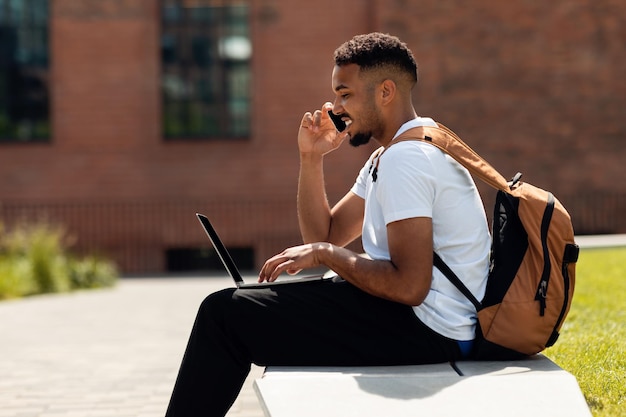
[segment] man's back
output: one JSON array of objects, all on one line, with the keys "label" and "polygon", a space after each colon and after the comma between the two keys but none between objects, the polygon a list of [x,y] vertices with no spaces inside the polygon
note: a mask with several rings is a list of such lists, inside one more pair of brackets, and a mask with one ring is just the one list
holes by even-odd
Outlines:
[{"label": "man's back", "polygon": [[[390,259],[386,243],[386,224],[411,217],[431,217],[433,225],[433,249],[455,270],[463,271],[462,279],[471,290],[480,297],[484,292],[488,270],[488,260],[490,240],[484,209],[475,185],[467,170],[441,151],[426,143],[415,141],[403,141],[390,146],[380,157],[380,161],[372,161],[378,168],[375,182],[367,163],[361,173],[356,185],[361,184],[361,189],[352,189],[366,199],[366,209],[363,233],[363,246],[368,255],[375,259]],[[456,340],[469,340],[473,338],[475,310],[469,301],[434,267],[431,289],[423,303],[414,308],[417,316],[434,330]]]}]

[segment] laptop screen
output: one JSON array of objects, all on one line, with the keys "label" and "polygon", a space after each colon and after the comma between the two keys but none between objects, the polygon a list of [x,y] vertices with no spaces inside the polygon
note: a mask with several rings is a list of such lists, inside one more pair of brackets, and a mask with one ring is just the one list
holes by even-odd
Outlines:
[{"label": "laptop screen", "polygon": [[212,243],[225,268],[237,284],[243,283],[243,279],[232,258],[211,224],[208,218],[204,215],[197,213],[195,213]]}]

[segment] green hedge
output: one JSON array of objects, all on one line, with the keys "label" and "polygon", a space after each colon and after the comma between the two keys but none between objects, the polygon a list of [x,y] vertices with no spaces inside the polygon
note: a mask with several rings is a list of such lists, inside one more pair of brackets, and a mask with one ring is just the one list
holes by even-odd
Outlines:
[{"label": "green hedge", "polygon": [[0,299],[12,298],[35,294],[69,291],[77,289],[109,287],[115,285],[118,278],[117,268],[111,261],[95,256],[79,258],[69,253],[70,240],[62,227],[43,221],[34,223],[23,223],[8,231],[0,224]]}]

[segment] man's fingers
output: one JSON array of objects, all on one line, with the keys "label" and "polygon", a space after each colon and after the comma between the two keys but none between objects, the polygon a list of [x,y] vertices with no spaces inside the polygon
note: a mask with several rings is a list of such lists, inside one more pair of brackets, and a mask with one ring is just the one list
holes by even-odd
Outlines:
[{"label": "man's fingers", "polygon": [[266,280],[269,282],[274,282],[279,276],[282,272],[284,272],[290,268],[293,264],[293,260],[288,259],[272,267],[270,273],[266,276]]},{"label": "man's fingers", "polygon": [[313,121],[314,127],[320,127],[322,119],[322,113],[320,110],[316,110],[314,114],[313,115]]},{"label": "man's fingers", "polygon": [[327,120],[331,118],[328,114],[328,111],[331,111],[333,107],[332,103],[326,101],[320,110],[317,110],[312,113],[307,111],[303,116],[301,123],[301,127],[309,128],[312,127],[319,127]]},{"label": "man's fingers", "polygon": [[290,263],[294,263],[287,258],[281,254],[282,255],[276,255],[268,260],[266,262],[262,268],[259,275],[259,282],[265,281],[272,282],[276,280],[280,273],[284,271]]},{"label": "man's fingers", "polygon": [[312,120],[313,118],[311,112],[306,112],[303,116],[301,123],[301,127],[307,128],[311,126],[313,122]]}]

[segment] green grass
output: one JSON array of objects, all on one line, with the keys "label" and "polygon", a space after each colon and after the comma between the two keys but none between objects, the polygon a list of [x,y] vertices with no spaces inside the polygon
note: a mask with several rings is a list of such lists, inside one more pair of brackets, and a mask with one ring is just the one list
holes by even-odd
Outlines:
[{"label": "green grass", "polygon": [[561,335],[555,346],[546,350],[545,354],[576,377],[594,417],[626,417],[626,247],[616,249],[592,249],[582,250],[577,264],[575,294],[569,314],[561,330]]}]

